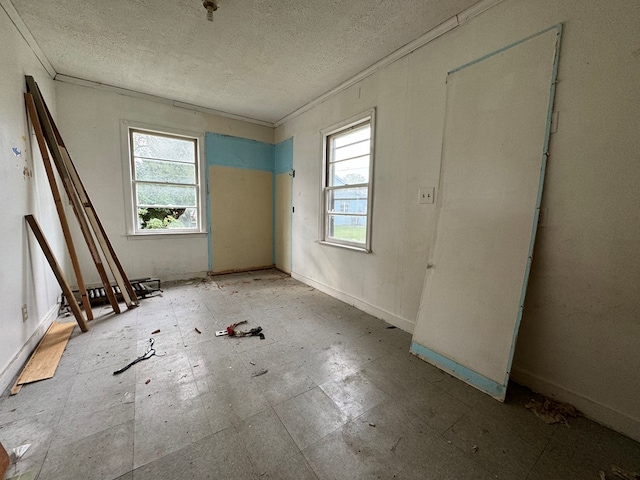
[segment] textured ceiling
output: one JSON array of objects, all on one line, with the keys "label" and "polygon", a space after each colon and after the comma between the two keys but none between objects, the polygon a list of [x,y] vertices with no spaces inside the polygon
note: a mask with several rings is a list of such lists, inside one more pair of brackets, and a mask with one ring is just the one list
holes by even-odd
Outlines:
[{"label": "textured ceiling", "polygon": [[275,122],[340,84],[384,57],[477,2],[473,0],[222,0],[212,22],[208,22],[201,0],[11,0],[24,22],[57,73],[162,97],[268,122]]}]

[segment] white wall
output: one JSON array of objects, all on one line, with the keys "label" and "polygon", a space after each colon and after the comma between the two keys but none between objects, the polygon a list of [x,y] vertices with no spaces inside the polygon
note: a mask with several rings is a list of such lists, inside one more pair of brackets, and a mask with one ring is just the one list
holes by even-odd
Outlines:
[{"label": "white wall", "polygon": [[[124,184],[120,126],[122,120],[182,130],[202,134],[208,131],[273,143],[273,129],[245,122],[178,108],[144,99],[120,95],[113,92],[59,82],[55,82],[59,118],[58,127],[85,186],[118,256],[129,278],[152,276],[166,280],[205,275],[208,268],[208,247],[206,234],[153,237],[131,237],[126,235]],[[74,229],[86,283],[99,283],[99,278],[78,229]]]},{"label": "white wall", "polygon": [[[35,138],[30,136],[23,96],[25,89],[25,75],[32,75],[36,79],[51,110],[55,113],[55,99],[53,82],[1,6],[0,9],[0,202],[3,206],[2,221],[3,230],[0,236],[0,288],[2,303],[0,310],[0,391],[4,390],[18,371],[57,312],[57,299],[60,289],[37,243],[24,220],[25,214],[34,214],[60,262],[65,262],[65,247],[54,204]],[[22,322],[22,304],[27,304],[28,320]],[[15,147],[22,153],[18,157],[12,152]]]},{"label": "white wall", "polygon": [[[559,130],[553,137],[542,206],[548,209],[547,225],[539,231],[529,289],[514,362],[513,377],[535,389],[573,403],[590,416],[640,440],[640,320],[640,250],[637,243],[640,238],[640,134],[640,88],[640,3],[630,0],[570,2],[507,0],[276,129],[276,141],[294,136],[294,202],[292,275],[411,331],[417,315],[434,228],[434,205],[418,205],[418,188],[438,185],[445,102],[445,79],[447,71],[560,22],[564,23],[556,104],[559,115]],[[372,253],[365,254],[317,244],[322,159],[320,130],[371,107],[377,107]]]}]

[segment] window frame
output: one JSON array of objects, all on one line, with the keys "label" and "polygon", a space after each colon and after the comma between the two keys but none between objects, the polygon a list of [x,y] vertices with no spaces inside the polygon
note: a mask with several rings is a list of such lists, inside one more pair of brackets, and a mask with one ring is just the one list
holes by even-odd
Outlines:
[{"label": "window frame", "polygon": [[[320,198],[319,243],[368,253],[372,251],[371,247],[372,225],[375,148],[375,108],[373,108],[329,127],[321,131],[322,165],[322,176]],[[366,237],[364,243],[336,239],[328,236],[328,221],[330,217],[329,208],[329,193],[340,189],[328,184],[331,164],[331,138],[363,126],[368,123],[370,127],[369,172],[368,182],[351,185],[342,188],[354,188],[367,187],[367,197],[366,214],[361,216],[366,217]]]},{"label": "window frame", "polygon": [[[140,123],[123,120],[121,124],[121,134],[125,203],[126,236],[137,237],[183,235],[197,235],[206,234],[206,195],[207,197],[204,157],[204,134],[167,127]],[[195,169],[196,183],[191,185],[196,187],[197,228],[176,228],[142,229],[138,227],[137,203],[135,193],[136,182],[134,174],[135,166],[132,145],[133,132],[180,139],[191,140],[195,142]]]}]

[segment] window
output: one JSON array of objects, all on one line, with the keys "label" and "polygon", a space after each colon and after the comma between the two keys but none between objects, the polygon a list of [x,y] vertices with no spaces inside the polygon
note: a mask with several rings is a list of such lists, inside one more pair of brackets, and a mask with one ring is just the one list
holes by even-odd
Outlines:
[{"label": "window", "polygon": [[131,193],[131,232],[137,234],[189,233],[202,232],[202,207],[200,153],[200,138],[196,136],[188,136],[127,127]]},{"label": "window", "polygon": [[322,237],[320,242],[370,251],[371,221],[370,223],[371,203],[371,183],[373,160],[373,134],[374,112],[370,111],[356,120],[323,133],[324,151],[323,201]]}]

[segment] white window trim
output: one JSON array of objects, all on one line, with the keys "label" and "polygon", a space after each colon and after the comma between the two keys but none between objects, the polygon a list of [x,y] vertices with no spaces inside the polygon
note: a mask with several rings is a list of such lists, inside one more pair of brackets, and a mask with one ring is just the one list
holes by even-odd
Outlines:
[{"label": "white window trim", "polygon": [[[187,131],[170,127],[140,123],[127,120],[121,120],[121,144],[123,171],[125,216],[127,237],[159,237],[193,235],[207,234],[206,209],[206,199],[207,195],[205,161],[205,140],[204,133]],[[185,137],[197,140],[197,150],[196,154],[197,160],[198,211],[198,229],[157,229],[141,230],[137,229],[137,213],[133,211],[135,203],[134,198],[133,166],[131,161],[130,130],[140,130],[160,134],[166,134]]]},{"label": "white window trim", "polygon": [[[319,238],[318,243],[331,246],[368,253],[372,252],[371,245],[373,209],[373,199],[375,148],[376,129],[375,122],[375,108],[366,111],[331,126],[321,130],[322,168],[322,179],[320,193]],[[328,151],[327,145],[328,137],[343,130],[359,124],[369,120],[371,130],[370,145],[369,179],[368,184],[367,211],[367,223],[366,242],[365,244],[342,241],[331,240],[327,239],[326,230],[327,198],[327,183]]]}]

